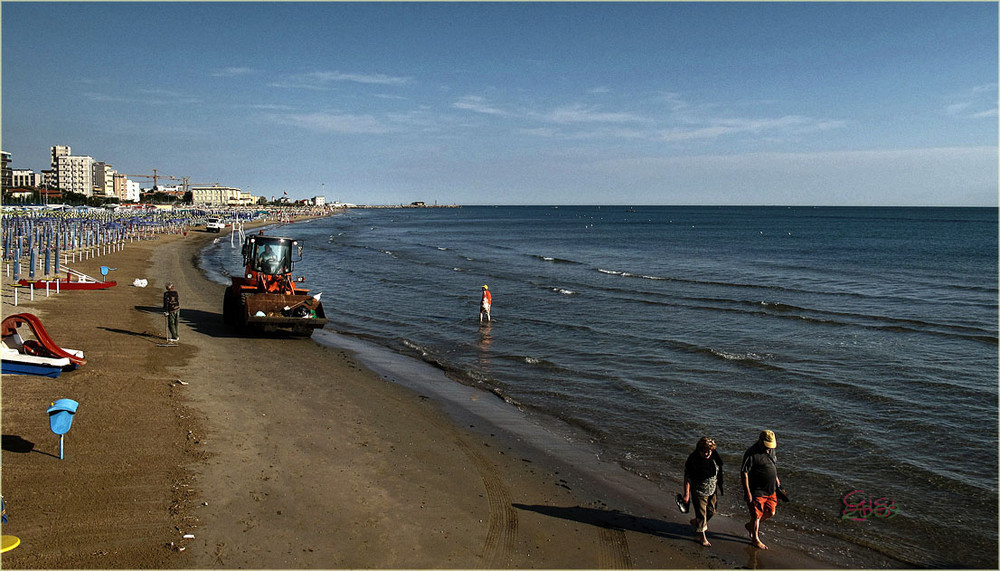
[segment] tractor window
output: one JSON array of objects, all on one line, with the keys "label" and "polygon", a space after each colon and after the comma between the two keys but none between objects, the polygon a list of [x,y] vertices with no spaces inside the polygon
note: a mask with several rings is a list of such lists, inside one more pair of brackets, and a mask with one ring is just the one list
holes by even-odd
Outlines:
[{"label": "tractor window", "polygon": [[291,272],[289,250],[287,245],[276,243],[256,243],[253,255],[253,265],[254,269],[263,273],[271,275],[275,275],[287,273]]}]

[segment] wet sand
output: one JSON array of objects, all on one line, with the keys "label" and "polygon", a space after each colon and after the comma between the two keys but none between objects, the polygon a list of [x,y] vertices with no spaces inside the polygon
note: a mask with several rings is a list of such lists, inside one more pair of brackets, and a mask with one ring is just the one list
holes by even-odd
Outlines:
[{"label": "wet sand", "polygon": [[[383,352],[325,345],[306,338],[238,337],[221,323],[222,286],[206,280],[196,266],[198,250],[217,235],[196,231],[132,244],[123,251],[76,264],[75,269],[97,276],[101,265],[116,267],[117,287],[95,292],[66,292],[29,302],[23,294],[16,309],[4,274],[3,313],[37,313],[59,345],[85,350],[88,364],[57,379],[7,375],[2,376],[3,492],[10,520],[2,532],[20,537],[22,546],[2,556],[2,566],[16,568],[584,568],[827,567],[831,564],[775,544],[766,553],[749,546],[741,518],[716,517],[709,533],[713,548],[701,548],[668,491],[595,460],[584,446],[569,446],[488,393],[460,387],[416,361],[400,364]],[[71,398],[81,403],[59,460],[59,438],[50,432],[45,409],[57,398]],[[161,348],[166,323],[160,311],[165,282],[174,281],[181,300],[180,346]],[[335,295],[324,295],[327,312],[335,311]],[[150,280],[146,289],[130,285],[136,277]],[[427,374],[421,385],[407,382]]]}]

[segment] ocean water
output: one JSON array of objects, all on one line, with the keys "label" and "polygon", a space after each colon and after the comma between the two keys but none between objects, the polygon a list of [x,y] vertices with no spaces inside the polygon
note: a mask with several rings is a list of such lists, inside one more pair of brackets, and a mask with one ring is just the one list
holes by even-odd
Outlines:
[{"label": "ocean water", "polygon": [[[674,493],[686,457],[702,434],[716,438],[727,466],[728,484],[721,512],[743,516],[737,469],[743,453],[764,427],[777,432],[779,473],[794,502],[782,505],[776,522],[806,548],[831,535],[920,566],[997,567],[998,457],[998,226],[997,209],[943,208],[678,207],[526,207],[356,210],[274,230],[304,242],[304,258],[294,269],[322,299],[332,328],[438,364],[459,381],[503,395],[511,405],[570,424],[598,446],[603,459],[663,485],[665,493]],[[203,266],[218,279],[241,269],[238,253],[224,235],[203,254]],[[483,283],[494,293],[493,324],[478,324],[478,300]]]}]

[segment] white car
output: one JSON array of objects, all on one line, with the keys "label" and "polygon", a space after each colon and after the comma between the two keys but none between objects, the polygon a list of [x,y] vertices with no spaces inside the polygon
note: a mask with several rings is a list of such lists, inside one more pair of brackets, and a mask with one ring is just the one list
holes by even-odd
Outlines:
[{"label": "white car", "polygon": [[207,218],[206,231],[211,232],[218,233],[226,227],[226,224],[222,222],[219,218]]}]

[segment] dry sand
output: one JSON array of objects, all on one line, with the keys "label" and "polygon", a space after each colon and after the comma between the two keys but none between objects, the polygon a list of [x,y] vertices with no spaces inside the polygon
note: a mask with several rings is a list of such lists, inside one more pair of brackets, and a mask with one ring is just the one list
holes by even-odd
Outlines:
[{"label": "dry sand", "polygon": [[[4,568],[603,568],[814,567],[824,564],[776,545],[764,553],[749,546],[740,520],[713,519],[712,548],[701,548],[668,492],[640,482],[632,492],[621,493],[617,475],[580,475],[575,467],[489,425],[445,413],[446,404],[360,366],[353,355],[303,338],[238,337],[221,323],[222,286],[205,279],[194,263],[200,247],[216,235],[195,231],[129,245],[123,251],[76,264],[75,269],[97,276],[100,264],[118,268],[109,277],[119,284],[107,290],[20,298],[16,309],[4,275],[3,312],[38,314],[57,343],[86,351],[87,364],[56,379],[8,375],[2,376],[2,487],[10,521],[2,531],[22,538],[21,546],[1,557]],[[161,347],[165,325],[160,309],[165,282],[174,281],[182,305],[179,347]],[[57,398],[71,398],[81,403],[59,460],[59,439],[49,429],[46,408]],[[132,286],[134,278],[149,279],[146,289]]]}]

